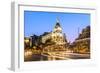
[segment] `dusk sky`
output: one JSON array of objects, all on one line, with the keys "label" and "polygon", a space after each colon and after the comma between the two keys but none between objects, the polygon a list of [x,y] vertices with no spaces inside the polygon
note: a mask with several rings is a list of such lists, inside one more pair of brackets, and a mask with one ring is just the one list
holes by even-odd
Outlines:
[{"label": "dusk sky", "polygon": [[78,37],[78,27],[81,33],[82,29],[89,25],[90,25],[90,14],[80,13],[69,13],[53,12],[44,12],[24,11],[24,28],[25,26],[24,30],[24,34],[27,38],[27,36],[31,36],[33,34],[40,35],[44,33],[44,32],[48,32],[53,31],[54,26],[55,26],[57,18],[59,18],[59,21],[61,26],[63,30],[63,33],[65,33],[67,37],[66,37],[68,41],[73,42],[75,39],[76,38]]}]

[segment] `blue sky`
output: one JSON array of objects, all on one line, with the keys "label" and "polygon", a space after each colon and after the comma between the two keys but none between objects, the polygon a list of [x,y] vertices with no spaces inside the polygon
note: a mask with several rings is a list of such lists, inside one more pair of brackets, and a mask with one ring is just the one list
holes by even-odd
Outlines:
[{"label": "blue sky", "polygon": [[25,26],[24,31],[24,35],[27,36],[31,36],[33,34],[40,35],[44,33],[44,32],[48,32],[52,31],[56,23],[57,18],[59,18],[60,24],[63,30],[63,33],[65,33],[67,37],[66,37],[68,41],[73,42],[75,39],[76,38],[78,37],[78,27],[81,33],[82,29],[89,25],[90,25],[90,14],[80,13],[69,13],[53,12],[44,12],[28,11],[24,11],[24,28]]}]

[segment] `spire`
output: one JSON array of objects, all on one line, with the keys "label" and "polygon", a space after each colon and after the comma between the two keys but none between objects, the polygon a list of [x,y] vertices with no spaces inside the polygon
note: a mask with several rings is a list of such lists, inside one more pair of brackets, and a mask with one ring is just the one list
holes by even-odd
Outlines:
[{"label": "spire", "polygon": [[56,22],[59,23],[59,18],[57,16]]},{"label": "spire", "polygon": [[57,16],[56,23],[55,27],[61,27],[59,22],[59,18]]}]

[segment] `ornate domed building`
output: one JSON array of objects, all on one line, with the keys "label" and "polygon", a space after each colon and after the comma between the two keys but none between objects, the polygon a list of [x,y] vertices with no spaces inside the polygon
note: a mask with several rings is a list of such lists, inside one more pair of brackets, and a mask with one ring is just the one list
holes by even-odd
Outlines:
[{"label": "ornate domed building", "polygon": [[58,18],[56,22],[56,23],[52,32],[50,32],[47,34],[43,36],[42,37],[42,42],[45,43],[49,38],[53,43],[54,41],[55,45],[65,45],[69,42],[67,42],[65,33],[62,32],[62,30],[59,20],[58,22]]},{"label": "ornate domed building", "polygon": [[57,19],[57,21],[52,33],[51,34],[52,41],[53,41],[58,45],[63,45],[67,43],[67,41],[65,35],[62,31],[62,29],[59,21]]}]

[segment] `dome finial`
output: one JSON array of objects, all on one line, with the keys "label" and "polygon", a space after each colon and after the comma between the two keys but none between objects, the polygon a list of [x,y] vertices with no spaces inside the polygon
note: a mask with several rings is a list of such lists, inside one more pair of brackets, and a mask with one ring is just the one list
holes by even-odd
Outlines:
[{"label": "dome finial", "polygon": [[59,17],[57,17],[56,22],[59,22]]},{"label": "dome finial", "polygon": [[56,23],[55,28],[60,27],[61,27],[60,24],[59,17],[56,18]]}]

